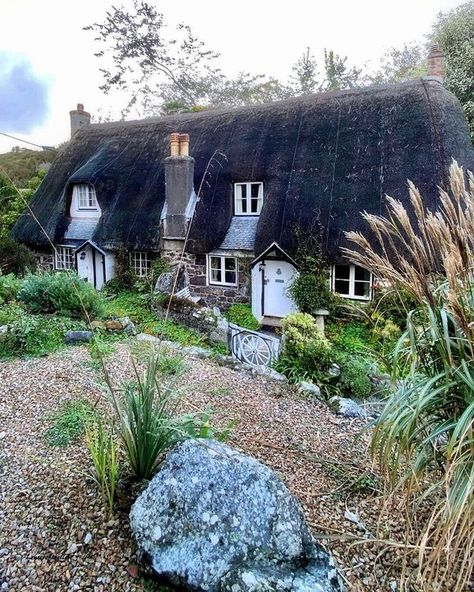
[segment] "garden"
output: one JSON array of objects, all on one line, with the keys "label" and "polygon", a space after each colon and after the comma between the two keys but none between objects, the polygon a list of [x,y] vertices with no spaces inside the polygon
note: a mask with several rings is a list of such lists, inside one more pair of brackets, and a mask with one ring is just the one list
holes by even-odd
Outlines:
[{"label": "garden", "polygon": [[[346,255],[378,277],[373,301],[362,306],[346,305],[329,294],[325,262],[308,247],[300,257],[301,273],[292,290],[301,310],[282,321],[283,349],[274,369],[287,376],[284,382],[218,366],[212,358],[226,353],[221,346],[211,346],[201,334],[155,314],[156,299],[148,282],[133,277],[98,292],[69,272],[53,273],[4,268],[0,277],[0,389],[3,528],[0,553],[9,560],[4,580],[8,590],[37,589],[158,590],[163,584],[154,580],[150,569],[140,564],[127,519],[131,503],[159,470],[167,452],[180,442],[212,439],[227,442],[261,460],[279,474],[301,504],[311,529],[337,559],[342,577],[352,590],[468,590],[473,568],[474,462],[473,286],[472,282],[474,178],[466,184],[463,170],[452,165],[450,193],[441,191],[439,212],[425,212],[419,191],[410,185],[411,213],[391,199],[389,218],[365,216],[376,238],[372,244],[361,234],[349,234],[354,246]],[[372,422],[335,415],[324,402],[335,396],[377,401],[380,410]],[[165,346],[160,339],[209,349],[209,358],[197,359]],[[128,318],[137,332],[158,338],[155,345],[116,329],[108,322]],[[255,330],[256,326],[248,308],[241,305],[228,311],[229,319]],[[67,331],[93,331],[91,342],[67,348],[63,342]],[[324,336],[311,313],[323,307],[331,312]],[[315,384],[321,395],[312,396],[298,388],[303,381]]]}]

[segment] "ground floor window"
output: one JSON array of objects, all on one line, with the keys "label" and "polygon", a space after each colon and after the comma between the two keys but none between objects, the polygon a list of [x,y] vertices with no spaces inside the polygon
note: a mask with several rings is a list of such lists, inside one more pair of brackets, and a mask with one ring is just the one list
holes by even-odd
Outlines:
[{"label": "ground floor window", "polygon": [[359,266],[351,264],[343,264],[339,265],[334,265],[332,271],[332,288],[334,292],[343,297],[348,298],[364,300],[369,300],[372,296],[372,274],[365,269]]},{"label": "ground floor window", "polygon": [[151,253],[138,251],[134,251],[130,253],[130,264],[131,268],[135,275],[139,277],[145,277],[149,274],[151,266],[152,259],[151,258]]},{"label": "ground floor window", "polygon": [[74,248],[70,247],[58,246],[55,250],[55,270],[63,270],[72,269],[75,267],[74,262]]},{"label": "ground floor window", "polygon": [[208,280],[209,284],[214,285],[237,286],[237,258],[233,257],[214,255],[209,255],[207,260]]}]

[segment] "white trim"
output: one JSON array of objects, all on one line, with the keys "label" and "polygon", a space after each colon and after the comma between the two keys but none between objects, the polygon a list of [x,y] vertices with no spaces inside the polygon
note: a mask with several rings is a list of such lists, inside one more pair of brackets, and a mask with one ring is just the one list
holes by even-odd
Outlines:
[{"label": "white trim", "polygon": [[138,277],[148,277],[151,269],[152,262],[151,253],[147,251],[131,251],[129,254],[129,258],[130,266],[134,274]]},{"label": "white trim", "polygon": [[75,269],[75,247],[66,245],[57,245],[54,249],[54,269],[58,271],[62,271],[66,270]]},{"label": "white trim", "polygon": [[[263,206],[263,182],[247,181],[249,182],[238,182],[234,183],[234,216],[259,216]],[[256,198],[252,198],[251,194],[252,186],[258,186],[258,195]],[[251,211],[252,199],[257,199],[257,211],[253,212]],[[242,188],[245,187],[245,197],[242,197]],[[245,202],[246,206],[245,211],[242,210],[242,203]]]},{"label": "white trim", "polygon": [[98,206],[96,194],[94,186],[90,184],[83,183],[74,185],[74,190],[77,195],[77,206],[79,211],[98,211]]},{"label": "white trim", "polygon": [[[331,268],[331,290],[343,298],[356,300],[369,301],[372,299],[373,285],[373,277],[371,272],[369,272],[369,280],[355,280],[355,273],[356,267],[362,269],[366,270],[360,266],[356,266],[355,264],[350,264],[342,263],[340,264],[334,264]],[[349,278],[338,278],[338,281],[347,281],[349,286],[349,294],[340,293],[335,290],[336,276],[336,266],[345,266],[349,267]],[[369,284],[369,296],[360,296],[355,294],[355,284],[358,283]]]},{"label": "white trim", "polygon": [[[238,257],[230,256],[214,253],[207,254],[206,260],[207,282],[208,286],[223,286],[238,287]],[[220,263],[218,271],[220,272],[221,278],[225,278],[226,271],[233,271],[235,274],[235,282],[232,283],[223,281],[216,281],[211,279],[211,273],[213,268],[211,268],[211,258],[220,259]],[[233,259],[235,263],[235,270],[225,270],[225,259]]]}]

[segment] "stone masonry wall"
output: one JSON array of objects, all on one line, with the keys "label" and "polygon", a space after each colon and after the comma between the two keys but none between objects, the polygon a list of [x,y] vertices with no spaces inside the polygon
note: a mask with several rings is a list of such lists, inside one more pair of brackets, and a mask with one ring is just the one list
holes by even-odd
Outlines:
[{"label": "stone masonry wall", "polygon": [[[251,279],[249,267],[252,259],[249,257],[240,257],[237,259],[238,263],[238,286],[234,287],[228,286],[215,286],[207,285],[207,278],[206,255],[193,255],[186,253],[182,260],[185,265],[187,279],[192,297],[193,296],[201,297],[207,306],[216,306],[223,310],[225,310],[233,304],[240,303],[250,303],[250,297]],[[162,258],[172,265],[176,263],[179,255],[175,252],[162,252]]]}]

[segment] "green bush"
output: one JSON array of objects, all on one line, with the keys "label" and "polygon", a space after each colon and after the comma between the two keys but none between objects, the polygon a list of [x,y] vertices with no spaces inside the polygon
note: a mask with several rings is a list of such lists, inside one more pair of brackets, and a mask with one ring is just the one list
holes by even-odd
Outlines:
[{"label": "green bush", "polygon": [[351,354],[366,352],[369,348],[372,337],[371,333],[367,324],[359,321],[330,321],[326,326],[326,332],[331,342],[336,349]]},{"label": "green bush", "polygon": [[7,275],[0,275],[0,298],[3,302],[7,302],[15,300],[18,291],[21,284],[21,280],[17,278],[14,274],[11,273]]},{"label": "green bush", "polygon": [[21,277],[30,272],[34,272],[37,268],[38,262],[33,252],[29,250],[26,246],[9,239],[2,239],[0,242],[0,273],[5,275],[12,274]]},{"label": "green bush", "polygon": [[246,328],[250,330],[257,330],[260,328],[260,324],[254,316],[250,306],[246,304],[234,304],[229,307],[225,314],[225,318],[230,322],[242,327]]},{"label": "green bush", "polygon": [[295,302],[301,311],[307,313],[313,313],[319,309],[325,309],[332,311],[336,305],[338,300],[336,295],[330,291],[329,274],[325,268],[321,270],[309,271],[302,270],[298,275],[296,275],[289,288],[288,293]]},{"label": "green bush", "polygon": [[102,294],[94,289],[91,285],[69,272],[58,272],[54,273],[45,273],[27,276],[23,281],[17,295],[18,300],[24,303],[32,313],[57,313],[61,315],[78,318],[94,318],[99,317],[104,313],[105,307],[104,298]]},{"label": "green bush", "polygon": [[30,314],[17,304],[13,302],[0,308],[0,325],[8,325],[8,331],[0,339],[0,358],[6,358],[20,356],[40,356],[56,351],[63,346],[65,333],[69,330],[84,329],[84,326],[73,320],[66,318],[56,317],[48,318],[41,315],[34,315]]},{"label": "green bush", "polygon": [[372,384],[368,376],[369,367],[366,361],[355,356],[343,355],[336,359],[341,369],[341,373],[337,385],[343,395],[356,399],[363,399],[369,397],[372,391]]},{"label": "green bush", "polygon": [[329,367],[331,360],[331,347],[330,343],[321,332],[317,326],[315,319],[309,314],[298,312],[289,315],[283,319],[282,326],[284,341],[284,348],[280,359],[275,366],[277,370],[285,373],[293,381],[308,379],[318,379]]}]

